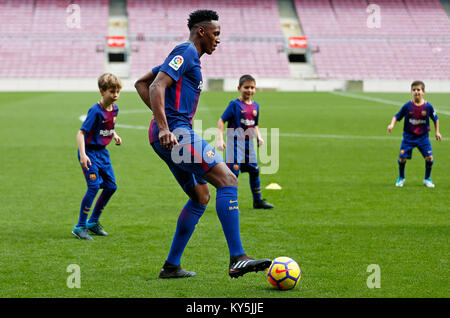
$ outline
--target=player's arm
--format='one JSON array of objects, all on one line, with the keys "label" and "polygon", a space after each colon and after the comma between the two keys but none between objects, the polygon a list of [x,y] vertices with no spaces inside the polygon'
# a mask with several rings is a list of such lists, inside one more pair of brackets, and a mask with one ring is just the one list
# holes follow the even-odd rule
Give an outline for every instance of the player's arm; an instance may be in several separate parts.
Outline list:
[{"label": "player's arm", "polygon": [[151,70],[150,72],[145,75],[137,80],[134,85],[139,95],[146,105],[152,110],[151,104],[150,101],[150,95],[149,88],[150,86],[153,82],[156,76],[155,75]]},{"label": "player's arm", "polygon": [[152,105],[152,109],[157,125],[159,129],[159,140],[162,146],[167,149],[171,150],[175,144],[179,144],[177,140],[173,133],[170,132],[167,120],[165,113],[165,92],[166,88],[172,85],[174,81],[171,77],[164,72],[160,71],[152,82],[149,89],[150,104]]},{"label": "player's arm", "polygon": [[255,125],[254,127],[257,140],[257,143],[258,147],[264,144],[264,141],[262,137],[261,136],[258,125]]},{"label": "player's arm", "polygon": [[396,116],[394,116],[391,121],[392,122],[388,125],[387,129],[389,133],[391,133],[393,128],[394,128],[395,124],[396,124],[397,120]]},{"label": "player's arm", "polygon": [[435,136],[436,140],[441,141],[442,139],[442,137],[439,130],[439,119],[437,119],[434,121],[435,129]]},{"label": "player's arm", "polygon": [[77,134],[77,143],[80,155],[80,163],[83,168],[87,170],[89,170],[89,166],[91,165],[91,162],[89,158],[86,154],[85,149],[85,133],[87,133],[83,130],[79,130]]},{"label": "player's arm", "polygon": [[120,136],[114,131],[113,137],[115,141],[115,144],[119,146],[120,145],[122,144],[122,140]]},{"label": "player's arm", "polygon": [[217,129],[217,148],[218,150],[223,151],[226,147],[226,145],[224,141],[223,134],[225,125],[225,121],[221,118],[219,118]]}]

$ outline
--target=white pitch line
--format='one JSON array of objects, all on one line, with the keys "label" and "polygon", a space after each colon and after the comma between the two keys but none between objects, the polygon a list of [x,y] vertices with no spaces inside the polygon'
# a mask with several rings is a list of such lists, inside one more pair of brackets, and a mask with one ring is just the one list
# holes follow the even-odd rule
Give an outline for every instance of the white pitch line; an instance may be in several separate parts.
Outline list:
[{"label": "white pitch line", "polygon": [[[351,98],[366,100],[387,104],[396,106],[400,107],[405,103],[395,101],[377,98],[369,96],[364,96],[356,94],[354,94],[346,92],[330,91],[331,94],[338,95]],[[450,115],[450,111],[446,111],[438,109],[434,109],[438,114]]]}]

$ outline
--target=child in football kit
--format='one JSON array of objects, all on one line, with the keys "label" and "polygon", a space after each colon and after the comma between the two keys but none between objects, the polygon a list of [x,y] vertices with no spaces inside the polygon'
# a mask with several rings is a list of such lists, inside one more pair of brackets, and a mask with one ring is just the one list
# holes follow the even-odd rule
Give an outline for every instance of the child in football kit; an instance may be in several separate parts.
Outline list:
[{"label": "child in football kit", "polygon": [[[264,142],[259,131],[258,125],[259,115],[259,104],[252,99],[256,91],[256,82],[253,76],[247,75],[240,76],[238,90],[242,96],[230,102],[228,106],[218,122],[218,134],[217,149],[222,151],[226,148],[226,161],[228,166],[233,173],[238,176],[240,171],[249,173],[250,186],[253,197],[253,207],[256,209],[271,209],[275,206],[267,202],[261,196],[261,187],[259,174],[260,170],[257,161],[255,149],[253,143],[255,136],[259,148]],[[228,122],[227,137],[227,144],[223,139],[223,133],[225,122]]]},{"label": "child in football kit", "polygon": [[434,122],[435,128],[435,136],[436,140],[441,141],[442,137],[439,131],[439,119],[432,105],[423,98],[425,91],[425,84],[421,81],[414,81],[411,85],[412,100],[404,104],[400,110],[392,119],[387,129],[390,134],[397,121],[405,117],[404,126],[403,139],[401,144],[398,162],[399,168],[399,176],[396,182],[395,186],[399,187],[403,187],[405,180],[405,167],[407,159],[411,159],[412,155],[412,150],[417,147],[425,159],[425,175],[423,183],[426,187],[432,188],[436,187],[430,178],[432,166],[434,161],[432,149],[429,137],[429,117]]},{"label": "child in football kit", "polygon": [[[82,200],[78,222],[72,230],[72,234],[79,239],[93,240],[89,233],[102,236],[108,235],[101,226],[99,220],[103,210],[117,188],[115,177],[110,158],[109,153],[106,147],[114,137],[115,145],[122,145],[122,138],[115,132],[114,128],[119,109],[114,103],[118,100],[122,86],[120,79],[114,75],[109,73],[105,73],[99,77],[98,82],[99,90],[102,96],[101,100],[90,108],[86,118],[77,134],[78,156],[88,188]],[[88,221],[87,219],[92,204],[100,188],[103,190],[97,200],[93,211]]]}]

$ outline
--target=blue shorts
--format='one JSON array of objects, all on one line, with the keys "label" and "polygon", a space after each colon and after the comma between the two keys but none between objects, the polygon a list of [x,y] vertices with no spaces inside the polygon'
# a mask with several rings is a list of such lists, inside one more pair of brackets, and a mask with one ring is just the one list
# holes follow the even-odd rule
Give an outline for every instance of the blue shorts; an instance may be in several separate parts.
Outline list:
[{"label": "blue shorts", "polygon": [[256,152],[254,146],[253,139],[247,140],[237,137],[227,136],[227,142],[226,161],[227,165],[232,172],[237,176],[238,176],[240,172],[259,173],[259,165],[258,167]]},{"label": "blue shorts", "polygon": [[412,150],[417,147],[418,149],[421,153],[424,158],[428,156],[432,156],[433,154],[431,144],[429,139],[427,135],[419,138],[414,139],[412,138],[403,138],[401,145],[400,150],[399,158],[406,159],[411,159],[412,157]]},{"label": "blue shorts", "polygon": [[[106,148],[96,149],[90,149],[86,148],[86,154],[89,158],[92,164],[89,166],[89,170],[82,168],[88,187],[93,186],[93,187],[108,188],[116,188],[116,182],[114,172],[112,167],[110,158],[108,150]],[[80,155],[78,150],[78,159],[80,159]]]},{"label": "blue shorts", "polygon": [[178,140],[178,144],[171,150],[161,147],[159,140],[150,144],[154,150],[158,155],[168,166],[177,181],[186,193],[190,189],[194,188],[198,183],[203,184],[207,183],[203,178],[204,174],[208,172],[214,166],[223,161],[221,157],[217,155],[214,148],[199,136],[191,128],[180,128],[173,131]]},{"label": "blue shorts", "polygon": [[257,173],[259,173],[260,170],[258,164],[256,163],[227,163],[227,165],[232,172],[237,176],[238,176],[240,172]]}]

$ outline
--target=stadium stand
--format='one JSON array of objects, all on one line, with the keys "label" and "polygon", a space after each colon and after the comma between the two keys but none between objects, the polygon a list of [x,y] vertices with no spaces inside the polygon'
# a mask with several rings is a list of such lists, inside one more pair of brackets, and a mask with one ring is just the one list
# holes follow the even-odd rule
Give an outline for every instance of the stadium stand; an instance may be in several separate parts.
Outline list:
[{"label": "stadium stand", "polygon": [[[437,79],[448,79],[450,75],[450,62],[448,58],[450,54],[450,23],[447,15],[438,0],[378,0],[374,1],[354,0],[293,0],[303,29],[314,51],[313,61],[319,78],[365,79],[371,78],[402,79],[418,78]],[[366,25],[369,14],[366,9],[370,3],[380,6],[381,19],[379,28],[371,28]]]},{"label": "stadium stand", "polygon": [[81,28],[71,28],[67,26],[67,19],[70,13],[65,10],[74,1],[64,0],[23,0],[19,1],[3,0],[0,4],[0,54],[0,77],[81,77],[96,77],[104,71],[104,54],[96,49],[104,44],[108,18],[108,0],[97,1],[81,0],[75,1],[81,8]]},{"label": "stadium stand", "polygon": [[168,1],[158,0],[150,2],[139,0],[127,0],[127,7],[129,18],[129,34],[131,39],[142,37],[143,41],[132,42],[137,51],[131,55],[131,76],[140,76],[144,70],[160,64],[174,46],[187,39],[189,35],[187,24],[187,13],[196,9],[213,8],[220,14],[221,32],[221,43],[216,52],[206,59],[202,59],[202,69],[204,77],[237,77],[245,73],[251,73],[258,77],[290,77],[289,63],[286,55],[283,51],[283,35],[279,21],[278,8],[276,0],[206,0]]},{"label": "stadium stand", "polygon": [[[308,61],[313,64],[318,78],[345,79],[408,79],[413,78],[450,79],[450,26],[449,17],[438,0],[292,0],[304,34],[308,38],[309,50]],[[204,78],[235,78],[244,73],[251,73],[257,77],[280,78],[289,78],[291,74],[288,58],[284,48],[286,42],[280,22],[277,0],[127,0],[127,4],[130,51],[130,78],[136,78],[153,66],[160,64],[174,46],[188,38],[187,13],[199,8],[213,8],[219,12],[222,29],[221,43],[214,54],[201,60]],[[104,51],[105,39],[108,32],[109,0],[0,0],[0,77],[96,77],[104,71],[106,56]],[[81,9],[81,28],[71,28],[67,26],[68,4],[78,4]],[[366,11],[368,4],[377,4],[381,10],[381,28],[371,28],[366,25],[370,12]]]}]

